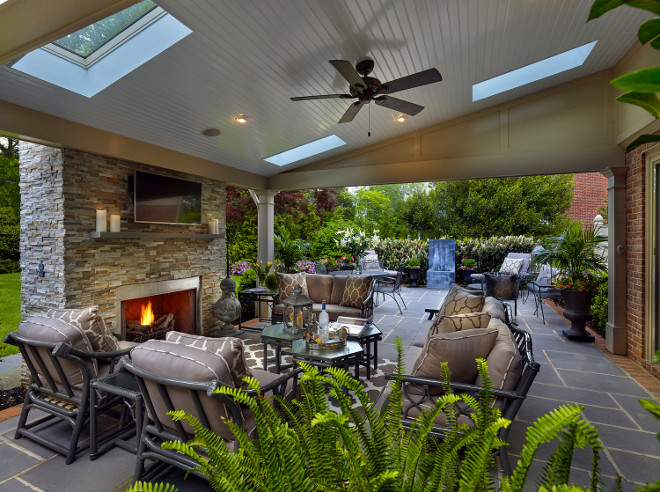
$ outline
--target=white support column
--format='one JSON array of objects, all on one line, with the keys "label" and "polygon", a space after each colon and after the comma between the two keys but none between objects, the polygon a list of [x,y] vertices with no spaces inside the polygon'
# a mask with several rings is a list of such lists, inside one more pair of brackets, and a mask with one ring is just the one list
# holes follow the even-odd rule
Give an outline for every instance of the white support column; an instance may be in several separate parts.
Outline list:
[{"label": "white support column", "polygon": [[252,192],[252,196],[257,205],[258,213],[258,253],[257,260],[264,263],[274,260],[274,198],[278,191],[276,190],[257,190],[256,192]]},{"label": "white support column", "polygon": [[606,327],[606,347],[612,353],[618,355],[626,355],[627,349],[626,276],[626,262],[627,258],[626,243],[626,167],[605,169],[602,174],[608,178],[608,309],[608,321]]}]

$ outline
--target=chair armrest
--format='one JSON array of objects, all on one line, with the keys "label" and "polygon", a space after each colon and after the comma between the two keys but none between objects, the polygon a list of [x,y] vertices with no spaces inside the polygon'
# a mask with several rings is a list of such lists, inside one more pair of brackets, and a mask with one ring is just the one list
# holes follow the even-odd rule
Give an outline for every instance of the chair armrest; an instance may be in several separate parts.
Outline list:
[{"label": "chair armrest", "polygon": [[298,367],[290,371],[281,375],[276,379],[265,385],[259,387],[262,394],[273,390],[287,382],[290,379],[295,377],[297,381],[298,376],[302,373],[302,368]]},{"label": "chair armrest", "polygon": [[432,320],[434,316],[438,314],[439,313],[439,309],[431,309],[427,308],[426,310],[425,308],[425,312],[429,313],[428,320]]},{"label": "chair armrest", "polygon": [[[402,383],[409,383],[437,387],[445,387],[445,382],[437,379],[423,378],[408,375],[404,375],[401,380]],[[450,382],[449,384],[450,388],[456,392],[463,393],[478,393],[483,390],[483,387],[470,384],[455,382]],[[497,389],[492,389],[494,396],[510,399],[525,399],[525,396],[524,396],[512,391]],[[395,380],[395,374],[386,374],[385,378],[389,380]]]},{"label": "chair armrest", "polygon": [[125,341],[125,339],[120,333],[112,331],[111,333],[117,340],[121,341]]}]

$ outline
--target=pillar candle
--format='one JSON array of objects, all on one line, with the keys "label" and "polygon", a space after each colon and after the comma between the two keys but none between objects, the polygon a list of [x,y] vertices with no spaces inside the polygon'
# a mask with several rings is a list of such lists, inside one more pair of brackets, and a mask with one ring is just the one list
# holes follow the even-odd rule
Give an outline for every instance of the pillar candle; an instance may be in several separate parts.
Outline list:
[{"label": "pillar candle", "polygon": [[213,233],[217,235],[218,233],[219,235],[219,219],[214,219],[214,231]]},{"label": "pillar candle", "polygon": [[107,211],[104,209],[96,209],[96,232],[107,232]]},{"label": "pillar candle", "polygon": [[214,221],[210,221],[209,223],[208,221],[208,233],[210,234],[214,234]]},{"label": "pillar candle", "polygon": [[121,225],[121,219],[120,215],[114,215],[114,214],[110,216],[110,232],[120,232],[121,228],[120,223]]}]

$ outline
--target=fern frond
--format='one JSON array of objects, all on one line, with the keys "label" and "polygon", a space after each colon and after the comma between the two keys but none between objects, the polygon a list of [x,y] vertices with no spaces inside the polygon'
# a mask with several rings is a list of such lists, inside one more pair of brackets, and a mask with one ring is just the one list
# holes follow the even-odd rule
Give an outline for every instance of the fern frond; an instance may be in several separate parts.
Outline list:
[{"label": "fern frond", "polygon": [[145,482],[141,481],[138,481],[133,484],[125,489],[125,492],[178,492],[177,488],[170,484]]}]

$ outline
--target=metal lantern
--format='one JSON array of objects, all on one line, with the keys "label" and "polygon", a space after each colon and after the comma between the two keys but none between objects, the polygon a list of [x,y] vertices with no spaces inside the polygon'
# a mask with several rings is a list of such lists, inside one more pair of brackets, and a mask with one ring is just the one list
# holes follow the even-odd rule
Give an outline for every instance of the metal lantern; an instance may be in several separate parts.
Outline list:
[{"label": "metal lantern", "polygon": [[298,285],[294,289],[293,294],[287,298],[283,300],[284,308],[283,318],[284,320],[285,330],[294,333],[300,332],[306,330],[312,317],[313,311],[313,301],[302,293],[302,287]]},{"label": "metal lantern", "polygon": [[238,332],[231,323],[236,320],[241,316],[241,305],[235,295],[236,282],[228,276],[221,281],[220,286],[222,293],[221,297],[214,305],[214,316],[225,323],[222,326],[214,329],[211,335],[215,337],[228,336],[235,336]]}]

